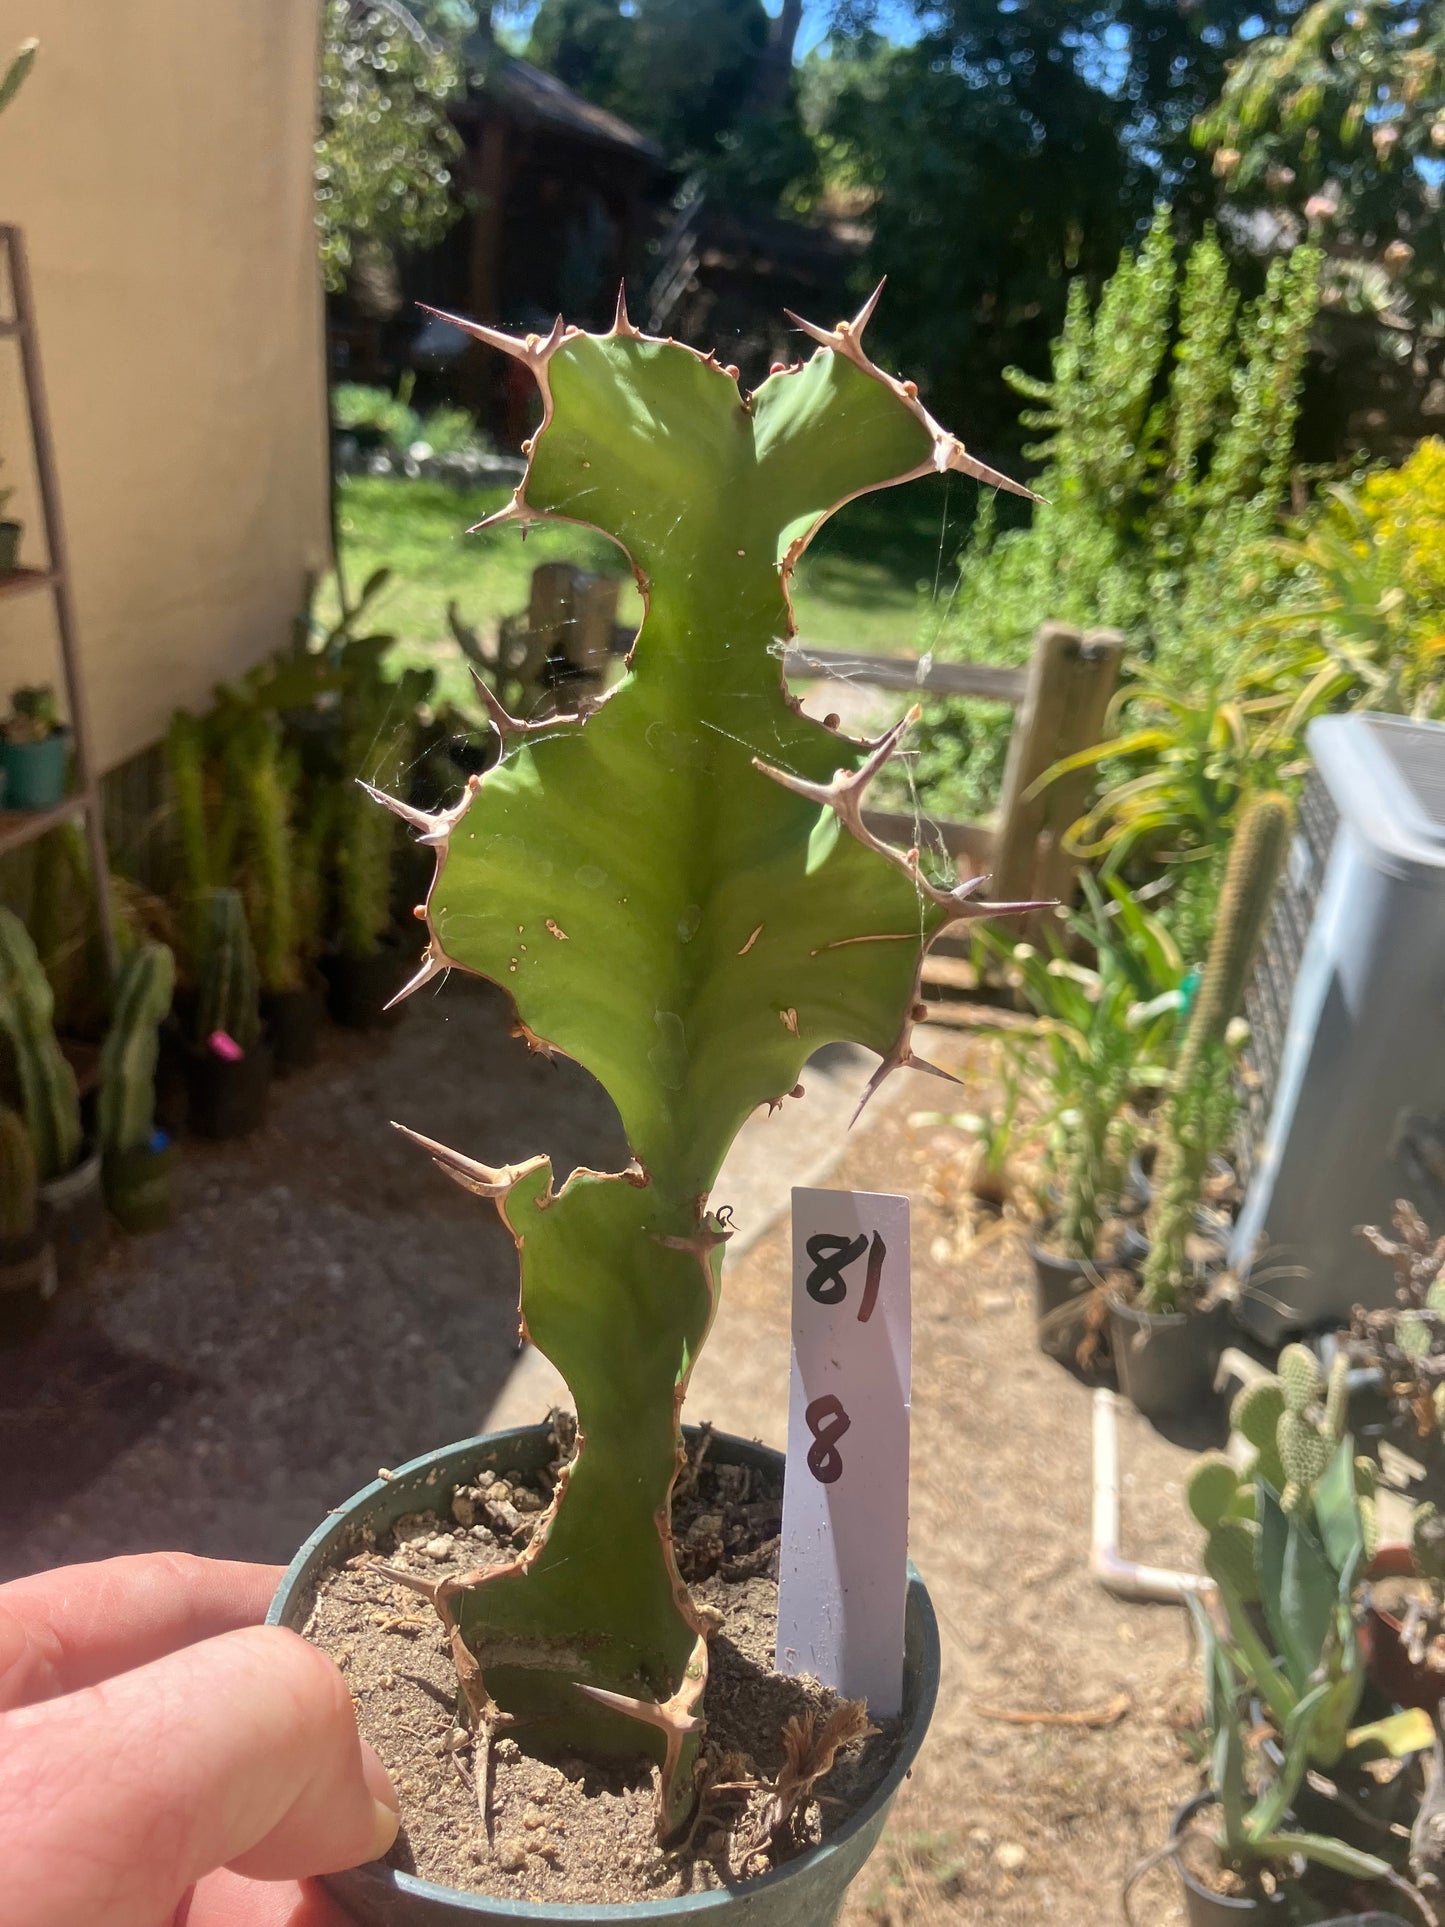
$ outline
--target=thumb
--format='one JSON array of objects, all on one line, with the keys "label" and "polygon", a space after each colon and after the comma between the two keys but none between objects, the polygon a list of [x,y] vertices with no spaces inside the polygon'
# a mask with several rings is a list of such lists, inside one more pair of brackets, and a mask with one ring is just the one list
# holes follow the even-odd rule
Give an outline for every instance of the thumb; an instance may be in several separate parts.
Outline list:
[{"label": "thumb", "polygon": [[221,1865],[260,1879],[293,1878],[347,1868],[385,1853],[397,1833],[396,1802],[380,1763],[359,1739],[346,1682],[330,1660],[293,1634],[274,1628],[248,1628],[200,1643],[98,1686],[0,1717],[0,1854],[7,1869],[2,1927],[149,1927],[170,1917],[190,1884]]}]

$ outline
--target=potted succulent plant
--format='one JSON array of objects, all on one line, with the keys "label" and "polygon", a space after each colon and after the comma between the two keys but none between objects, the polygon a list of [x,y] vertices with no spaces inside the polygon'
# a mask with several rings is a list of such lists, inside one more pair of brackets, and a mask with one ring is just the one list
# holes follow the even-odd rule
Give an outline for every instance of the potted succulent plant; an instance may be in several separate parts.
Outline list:
[{"label": "potted succulent plant", "polygon": [[53,808],[66,794],[70,754],[70,733],[59,716],[53,691],[47,686],[17,688],[12,695],[12,710],[4,722],[0,758],[4,773],[6,806],[19,810],[41,810]]},{"label": "potted succulent plant", "polygon": [[14,912],[0,908],[0,1028],[8,1040],[21,1109],[32,1142],[39,1182],[40,1211],[54,1244],[59,1279],[63,1284],[80,1278],[106,1234],[99,1148],[86,1140],[75,1073],[59,1047],[53,1024],[54,996],[28,931]]},{"label": "potted succulent plant", "polygon": [[1109,1305],[1113,1346],[1122,1389],[1146,1417],[1167,1419],[1199,1403],[1211,1389],[1220,1346],[1224,1305],[1215,1288],[1224,1258],[1216,1245],[1199,1250],[1197,1220],[1211,1157],[1226,1143],[1234,1111],[1229,1031],[1241,1008],[1256,950],[1262,937],[1294,817],[1286,797],[1265,792],[1248,805],[1232,845],[1205,966],[1171,1075],[1159,1125],[1148,1225],[1149,1246],[1137,1295],[1116,1294]]},{"label": "potted succulent plant", "polygon": [[1006,1049],[1036,1059],[1046,1097],[1048,1140],[1046,1171],[1053,1188],[1033,1250],[1041,1345],[1049,1354],[1065,1360],[1093,1356],[1107,1313],[1102,1281],[1128,1253],[1100,1246],[1104,1223],[1119,1212],[1129,1149],[1137,1127],[1132,1101],[1162,1082],[1173,1050],[1183,966],[1166,932],[1117,882],[1109,882],[1106,896],[1090,883],[1088,914],[1068,918],[1069,933],[1093,949],[1093,963],[1080,962],[1051,934],[1049,956],[1032,945],[1005,946],[995,933],[985,933],[985,944],[1005,961],[1011,983],[1035,1016],[1030,1030],[1002,1032]]},{"label": "potted succulent plant", "polygon": [[214,888],[204,898],[196,990],[189,1047],[189,1120],[191,1129],[205,1138],[229,1139],[248,1135],[264,1122],[272,1073],[271,1047],[262,1027],[257,960],[240,892],[233,888]]},{"label": "potted succulent plant", "polygon": [[[796,1094],[802,1065],[824,1042],[854,1039],[881,1055],[864,1101],[892,1069],[911,1063],[922,955],[940,930],[982,913],[972,887],[941,888],[873,834],[863,812],[868,785],[897,749],[904,724],[861,744],[805,716],[786,692],[774,640],[792,631],[787,578],[830,509],[866,491],[952,466],[993,479],[862,351],[870,304],[853,323],[812,333],[821,351],[743,397],[734,372],[678,344],[641,337],[622,310],[605,336],[562,327],[524,341],[473,328],[536,375],[547,412],[508,518],[586,520],[627,547],[648,609],[626,676],[589,714],[523,724],[491,702],[504,757],[449,810],[430,815],[392,801],[436,855],[417,990],[451,967],[489,977],[511,994],[528,1045],[568,1053],[599,1078],[617,1103],[634,1156],[625,1171],[575,1171],[558,1190],[545,1154],[497,1168],[423,1138],[420,1146],[461,1186],[495,1202],[520,1249],[524,1327],[573,1388],[579,1428],[524,1546],[483,1568],[371,1571],[383,1594],[400,1582],[436,1609],[435,1650],[455,1664],[459,1737],[483,1809],[529,1750],[654,1762],[656,1835],[686,1842],[702,1791],[712,1624],[681,1581],[672,1505],[685,1464],[679,1409],[716,1305],[728,1224],[708,1196],[725,1152],[748,1113]],[[905,1659],[904,1725],[894,1766],[837,1834],[754,1881],[628,1908],[516,1905],[512,1859],[545,1879],[546,1856],[493,1852],[479,1813],[467,1878],[493,1900],[390,1864],[342,1877],[336,1889],[362,1920],[657,1919],[697,1910],[804,1927],[832,1919],[922,1735],[928,1695],[926,1608],[918,1588]],[[544,1466],[550,1449],[535,1433],[472,1442],[420,1461],[340,1508],[290,1571],[272,1616],[300,1628],[338,1567],[419,1509],[462,1520],[499,1501],[480,1468]],[[632,1850],[615,1858],[619,1900],[628,1888]],[[418,1821],[403,1792],[404,1839]],[[532,1837],[554,1857],[566,1842]]]},{"label": "potted succulent plant", "polygon": [[112,1021],[101,1053],[97,1117],[101,1145],[104,1194],[109,1210],[126,1231],[139,1232],[159,1228],[170,1221],[172,1207],[171,1182],[176,1150],[166,1135],[155,1127],[155,1085],[159,1048],[159,1028],[170,1008],[175,979],[174,958],[165,944],[149,943],[137,946],[124,961],[117,983]]},{"label": "potted succulent plant", "polygon": [[24,532],[22,523],[4,517],[4,511],[14,493],[12,488],[0,489],[0,577],[13,574],[19,566],[19,551]]},{"label": "potted succulent plant", "polygon": [[40,1213],[35,1155],[23,1117],[7,1105],[0,1108],[0,1330],[7,1336],[24,1335],[57,1291],[57,1279],[53,1242]]},{"label": "potted succulent plant", "polygon": [[1407,1786],[1403,1771],[1379,1778],[1365,1762],[1403,1759],[1432,1744],[1432,1727],[1418,1711],[1402,1710],[1359,1724],[1366,1672],[1358,1589],[1374,1540],[1373,1465],[1356,1457],[1346,1426],[1346,1365],[1340,1356],[1327,1384],[1311,1351],[1294,1344],[1280,1354],[1278,1376],[1260,1378],[1240,1392],[1232,1411],[1233,1451],[1205,1453],[1189,1474],[1189,1509],[1206,1533],[1204,1565],[1216,1588],[1217,1614],[1192,1600],[1205,1662],[1206,1724],[1211,1745],[1208,1789],[1177,1813],[1166,1849],[1181,1875],[1191,1927],[1218,1927],[1255,1918],[1294,1920],[1294,1892],[1307,1867],[1390,1886],[1415,1901],[1421,1899],[1394,1863],[1390,1826],[1399,1819]]}]

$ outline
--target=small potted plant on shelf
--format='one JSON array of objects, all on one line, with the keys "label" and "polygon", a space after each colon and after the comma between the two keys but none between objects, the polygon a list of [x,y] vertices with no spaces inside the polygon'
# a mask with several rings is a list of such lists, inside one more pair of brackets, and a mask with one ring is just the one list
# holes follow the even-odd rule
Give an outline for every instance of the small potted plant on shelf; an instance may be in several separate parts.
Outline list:
[{"label": "small potted plant on shelf", "polygon": [[53,1240],[60,1283],[70,1283],[84,1274],[105,1236],[100,1149],[86,1140],[75,1073],[58,1045],[53,1023],[54,997],[29,933],[15,913],[0,908],[0,1030],[8,1041],[20,1106],[31,1140],[38,1174],[41,1215]]},{"label": "small potted plant on shelf", "polygon": [[[811,1835],[796,1825],[858,1710],[780,1731],[765,1716],[739,1745],[772,1767],[739,1773],[707,1731],[715,1622],[683,1583],[694,1538],[673,1507],[701,1476],[776,1506],[777,1456],[722,1440],[684,1450],[679,1409],[717,1303],[728,1218],[708,1198],[727,1147],[755,1107],[787,1101],[809,1056],[827,1041],[856,1040],[881,1054],[869,1091],[910,1063],[923,953],[940,930],[983,913],[971,886],[941,888],[868,828],[867,787],[898,747],[903,725],[861,744],[805,716],[786,692],[774,639],[792,631],[786,584],[799,554],[833,507],[871,489],[951,466],[986,474],[860,346],[869,305],[855,322],[815,333],[821,352],[742,397],[735,373],[678,344],[642,338],[622,312],[606,336],[562,329],[523,341],[474,329],[536,374],[548,407],[509,517],[584,520],[626,544],[649,608],[625,677],[591,713],[523,723],[492,702],[504,757],[450,809],[433,814],[392,802],[434,854],[423,957],[410,991],[457,967],[491,979],[510,993],[528,1046],[566,1052],[599,1078],[618,1105],[633,1157],[621,1172],[576,1171],[558,1189],[545,1154],[497,1168],[423,1138],[420,1146],[461,1186],[496,1204],[519,1246],[524,1327],[576,1394],[577,1436],[556,1443],[540,1428],[449,1448],[385,1478],[333,1513],[287,1574],[272,1619],[322,1634],[341,1587],[435,1609],[428,1651],[455,1674],[445,1717],[463,1803],[443,1878],[404,1789],[402,1844],[389,1863],[332,1878],[341,1900],[364,1919],[536,1918],[661,1920],[696,1909],[822,1927],[870,1849],[927,1724],[931,1647],[922,1584],[913,1582],[896,1753]],[[571,1760],[653,1763],[652,1834],[607,1855],[609,1898],[552,1909],[572,1830],[524,1830],[516,1800],[542,1753]],[[720,1882],[698,1845],[725,1866],[729,1787],[740,1778],[763,1799],[753,1843]],[[414,1745],[387,1720],[383,1693],[361,1707],[367,1733],[395,1760]],[[707,1894],[657,1899],[648,1877],[678,1888],[689,1875]],[[355,1564],[373,1546],[387,1554],[382,1568]],[[726,1496],[701,1538],[726,1527]]]},{"label": "small potted plant on shelf", "polygon": [[101,1054],[97,1109],[105,1200],[112,1214],[126,1231],[141,1232],[163,1227],[171,1219],[174,1145],[155,1125],[155,1085],[159,1048],[159,1028],[170,1009],[175,977],[173,954],[164,944],[139,944],[123,963],[117,983],[111,1024]]},{"label": "small potted plant on shelf", "polygon": [[0,1106],[0,1331],[7,1337],[26,1335],[58,1290],[54,1250],[48,1227],[41,1217],[35,1155],[24,1119],[10,1106]]},{"label": "small potted plant on shelf", "polygon": [[1208,955],[1162,1108],[1147,1225],[1149,1246],[1138,1294],[1115,1293],[1109,1308],[1113,1347],[1122,1389],[1146,1417],[1167,1419],[1197,1404],[1211,1388],[1219,1351],[1224,1303],[1217,1290],[1224,1256],[1213,1242],[1200,1249],[1197,1221],[1211,1159],[1227,1142],[1235,1108],[1229,1031],[1240,1010],[1256,950],[1263,933],[1292,825],[1292,809],[1284,796],[1266,792],[1248,806],[1232,845]]},{"label": "small potted plant on shelf", "polygon": [[189,1050],[189,1123],[196,1134],[218,1140],[247,1136],[264,1122],[272,1073],[271,1049],[262,1027],[257,960],[241,893],[232,888],[214,888],[203,899],[198,966]]},{"label": "small potted plant on shelf", "polygon": [[13,488],[2,488],[0,492],[0,577],[14,574],[19,566],[19,551],[24,532],[23,525],[17,521],[4,517],[4,511],[15,492]]},{"label": "small potted plant on shelf", "polygon": [[0,746],[0,765],[4,771],[4,794],[7,808],[34,811],[54,808],[66,796],[70,754],[70,732],[60,718],[53,691],[49,686],[19,687],[12,693],[11,710],[3,725],[3,742]]},{"label": "small potted plant on shelf", "polygon": [[[1196,1462],[1186,1486],[1190,1510],[1206,1534],[1204,1565],[1217,1590],[1215,1611],[1192,1599],[1205,1662],[1206,1727],[1211,1744],[1209,1787],[1177,1813],[1165,1853],[1179,1868],[1191,1927],[1216,1927],[1254,1917],[1292,1921],[1308,1869],[1391,1887],[1415,1901],[1420,1898],[1398,1869],[1404,1846],[1390,1828],[1407,1813],[1414,1786],[1403,1763],[1432,1743],[1431,1723],[1416,1711],[1395,1710],[1361,1723],[1366,1674],[1358,1588],[1374,1541],[1374,1466],[1356,1455],[1346,1427],[1346,1362],[1338,1356],[1328,1386],[1311,1351],[1294,1344],[1281,1353],[1277,1375],[1255,1380],[1238,1395],[1231,1414],[1233,1451],[1208,1453]],[[1341,1904],[1303,1917],[1349,1911]]]}]

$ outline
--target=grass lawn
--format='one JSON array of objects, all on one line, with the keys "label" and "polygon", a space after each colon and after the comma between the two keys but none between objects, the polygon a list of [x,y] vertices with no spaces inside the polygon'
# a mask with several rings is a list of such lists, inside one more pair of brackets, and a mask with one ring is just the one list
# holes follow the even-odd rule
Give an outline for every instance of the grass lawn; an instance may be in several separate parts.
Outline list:
[{"label": "grass lawn", "polygon": [[[504,490],[459,491],[439,482],[348,477],[339,484],[338,529],[342,568],[353,594],[372,571],[387,565],[394,578],[373,608],[378,626],[397,635],[397,659],[436,667],[442,694],[471,707],[469,676],[447,626],[447,603],[455,600],[465,621],[482,628],[526,606],[531,570],[541,561],[565,559],[586,567],[626,572],[619,550],[604,537],[570,525],[534,527],[525,539],[515,524],[469,536],[467,529],[506,502]],[[930,478],[848,504],[822,532],[796,572],[794,599],[800,634],[816,644],[902,656],[932,646],[955,579],[953,563],[973,512],[974,486],[957,478]],[[623,587],[622,620],[640,619],[640,603],[630,582]],[[335,584],[326,585],[322,614],[335,610]]]}]

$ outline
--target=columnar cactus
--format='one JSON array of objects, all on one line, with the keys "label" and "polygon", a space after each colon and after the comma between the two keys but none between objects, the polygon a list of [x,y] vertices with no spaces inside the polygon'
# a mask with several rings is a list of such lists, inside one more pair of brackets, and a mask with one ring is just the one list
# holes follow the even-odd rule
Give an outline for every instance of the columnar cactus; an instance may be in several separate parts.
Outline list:
[{"label": "columnar cactus", "polygon": [[868,785],[897,749],[906,721],[864,744],[806,716],[785,689],[779,654],[793,627],[787,584],[799,556],[833,508],[864,492],[951,467],[1001,484],[926,414],[912,386],[883,374],[861,348],[872,305],[831,331],[800,323],[819,351],[741,395],[735,371],[676,343],[641,336],[620,307],[605,336],[562,327],[523,340],[458,322],[536,376],[545,408],[523,483],[497,520],[586,522],[613,537],[632,561],[646,616],[622,681],[583,715],[519,722],[483,687],[503,757],[452,809],[433,816],[390,802],[437,852],[423,961],[409,992],[451,967],[486,976],[509,991],[528,1047],[568,1053],[601,1080],[618,1106],[633,1156],[623,1172],[575,1171],[557,1191],[545,1154],[500,1169],[419,1138],[447,1174],[497,1205],[520,1250],[525,1331],[563,1373],[577,1401],[579,1450],[541,1527],[518,1560],[432,1588],[478,1716],[524,1716],[529,1734],[584,1749],[653,1755],[660,1767],[659,1822],[665,1834],[688,1816],[707,1668],[706,1624],[680,1579],[671,1544],[670,1493],[682,1460],[678,1412],[716,1308],[727,1225],[708,1200],[724,1155],[748,1113],[796,1094],[802,1065],[825,1042],[853,1039],[881,1056],[864,1101],[892,1069],[912,1063],[922,955],[943,928],[985,913],[971,884],[941,889],[872,832],[863,814]]},{"label": "columnar cactus", "polygon": [[1215,1109],[1213,1084],[1229,1071],[1223,1056],[1227,1028],[1241,1009],[1255,953],[1265,927],[1293,820],[1291,804],[1282,794],[1268,793],[1258,796],[1243,814],[1232,846],[1205,968],[1174,1072],[1158,1148],[1150,1251],[1144,1271],[1141,1305],[1158,1313],[1175,1308],[1187,1280],[1186,1244],[1198,1205],[1207,1162],[1217,1146],[1210,1140],[1209,1121]]},{"label": "columnar cactus", "polygon": [[247,718],[236,730],[228,758],[242,799],[246,844],[249,910],[254,927],[261,985],[269,992],[279,994],[299,989],[301,978],[297,939],[295,844],[292,814],[300,771],[284,751],[279,729],[270,717],[258,714]]},{"label": "columnar cactus", "polygon": [[0,1242],[14,1244],[30,1237],[35,1230],[38,1210],[38,1178],[34,1151],[24,1119],[9,1106],[0,1108]]},{"label": "columnar cactus", "polygon": [[75,1076],[59,1047],[53,1027],[54,997],[27,929],[14,913],[0,908],[0,1025],[10,1041],[19,1082],[21,1102],[41,1182],[46,1182],[70,1172],[79,1159],[82,1143],[79,1096]]},{"label": "columnar cactus", "polygon": [[202,1044],[216,1031],[228,1035],[244,1052],[253,1049],[260,1036],[259,983],[257,961],[240,892],[230,888],[209,890],[203,904],[196,1027]]},{"label": "columnar cactus", "polygon": [[146,1147],[154,1132],[155,1078],[158,1054],[158,1028],[170,1008],[175,976],[174,959],[166,945],[147,942],[131,952],[122,967],[117,984],[113,1016],[100,1058],[97,1114],[101,1143],[107,1156],[121,1155]]}]

